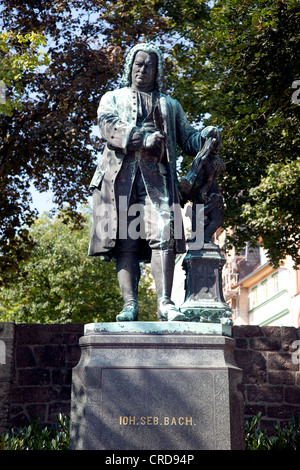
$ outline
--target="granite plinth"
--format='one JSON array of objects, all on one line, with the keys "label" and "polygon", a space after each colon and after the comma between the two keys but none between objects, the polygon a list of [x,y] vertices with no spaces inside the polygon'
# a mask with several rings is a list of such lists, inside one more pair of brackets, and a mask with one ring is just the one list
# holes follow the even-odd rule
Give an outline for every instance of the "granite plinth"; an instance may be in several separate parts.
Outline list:
[{"label": "granite plinth", "polygon": [[185,335],[189,335],[193,334],[200,335],[219,335],[232,336],[232,327],[229,325],[217,323],[200,323],[176,321],[172,322],[141,322],[137,321],[135,322],[123,322],[101,323],[96,323],[86,324],[84,327],[84,334],[143,334],[164,335],[168,334]]},{"label": "granite plinth", "polygon": [[235,339],[224,335],[207,335],[194,331],[192,325],[176,325],[183,322],[126,322],[126,324],[106,323],[85,325],[85,335],[80,339],[81,357],[72,374],[71,429],[70,448],[78,450],[161,450],[242,449],[244,445],[243,426],[243,397],[239,390],[243,372],[236,366],[233,356]]}]

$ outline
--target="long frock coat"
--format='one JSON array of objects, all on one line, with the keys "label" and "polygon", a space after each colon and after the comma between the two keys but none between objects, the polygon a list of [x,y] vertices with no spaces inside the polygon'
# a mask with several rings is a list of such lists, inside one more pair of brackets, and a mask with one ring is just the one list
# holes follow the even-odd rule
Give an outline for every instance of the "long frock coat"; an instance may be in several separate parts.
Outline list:
[{"label": "long frock coat", "polygon": [[[137,125],[138,111],[137,92],[129,86],[105,93],[101,99],[98,110],[98,121],[101,134],[106,142],[102,157],[93,176],[90,186],[94,191],[93,198],[93,222],[89,250],[89,256],[101,256],[105,259],[113,258],[113,252],[116,242],[118,230],[118,214],[117,199],[118,195],[126,196],[128,201],[135,174],[131,165],[128,179],[120,192],[116,186],[116,180],[120,171],[129,167],[129,152],[127,148],[131,136]],[[204,140],[199,132],[191,126],[181,106],[178,101],[160,92],[156,92],[164,131],[167,135],[166,154],[166,166],[140,161],[139,164],[147,192],[153,204],[159,205],[162,201],[162,194],[159,189],[167,177],[169,194],[169,203],[179,207],[180,197],[176,166],[177,152],[176,148],[178,144],[185,154],[194,157],[204,144]],[[175,239],[175,253],[181,253],[186,252],[184,232],[182,236]],[[143,247],[139,256],[141,260],[150,261],[150,251]],[[107,224],[105,237],[103,235],[103,223]],[[180,216],[176,210],[176,217]]]}]

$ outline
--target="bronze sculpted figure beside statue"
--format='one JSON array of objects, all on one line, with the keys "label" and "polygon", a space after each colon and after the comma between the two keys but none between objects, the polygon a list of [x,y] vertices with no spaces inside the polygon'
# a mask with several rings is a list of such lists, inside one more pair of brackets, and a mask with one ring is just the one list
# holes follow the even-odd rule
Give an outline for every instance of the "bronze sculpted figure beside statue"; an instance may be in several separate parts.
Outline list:
[{"label": "bronze sculpted figure beside statue", "polygon": [[[197,224],[196,204],[204,206],[204,243],[211,242],[211,237],[222,222],[222,196],[216,182],[216,177],[225,167],[224,163],[217,155],[221,142],[220,131],[214,127],[208,127],[199,132],[189,122],[179,102],[164,93],[164,59],[161,51],[154,44],[138,44],[131,49],[126,58],[121,87],[102,96],[98,110],[98,122],[101,134],[106,142],[102,157],[91,182],[93,193],[93,224],[89,249],[89,256],[101,256],[107,260],[115,259],[119,284],[124,301],[123,309],[116,317],[117,322],[138,320],[138,287],[140,276],[140,261],[151,262],[151,270],[155,283],[158,306],[158,319],[165,321],[201,321],[201,316],[191,317],[190,310],[177,308],[171,298],[176,253],[186,253],[186,243],[180,209],[188,199],[193,201],[193,225]],[[180,190],[176,168],[176,144],[186,153],[195,157],[191,169],[183,180]]]}]

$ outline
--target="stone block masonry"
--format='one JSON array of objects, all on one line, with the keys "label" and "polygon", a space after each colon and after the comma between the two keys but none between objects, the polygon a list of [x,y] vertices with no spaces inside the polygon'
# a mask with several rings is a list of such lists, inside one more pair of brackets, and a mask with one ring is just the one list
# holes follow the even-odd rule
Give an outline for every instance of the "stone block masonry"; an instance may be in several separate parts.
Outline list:
[{"label": "stone block masonry", "polygon": [[[79,339],[83,334],[84,324],[78,324],[15,324],[0,323],[0,340],[7,342],[7,332],[10,332],[10,339],[8,344],[9,352],[7,356],[8,363],[4,365],[0,364],[0,432],[10,427],[17,427],[26,425],[38,415],[42,424],[48,425],[56,422],[56,417],[59,412],[70,415],[71,379],[72,368],[77,364],[80,356]],[[3,373],[4,368],[8,369]]]},{"label": "stone block masonry", "polygon": [[[80,356],[79,338],[84,334],[84,324],[26,324],[0,323],[0,432],[10,427],[28,424],[38,414],[43,424],[56,423],[56,416],[60,412],[70,416],[71,386],[71,371],[78,363]],[[300,329],[288,327],[233,326],[233,335],[236,342],[234,355],[237,366],[243,369],[243,391],[245,402],[245,419],[262,411],[262,424],[271,434],[273,424],[278,422],[284,424],[291,420],[293,413],[300,418],[300,370],[295,347],[300,339]],[[5,347],[5,361],[3,360]]]},{"label": "stone block masonry", "polygon": [[10,404],[11,394],[11,380],[14,362],[14,339],[15,325],[12,323],[0,323],[0,432],[5,431],[9,423]]},{"label": "stone block masonry", "polygon": [[279,423],[283,426],[290,422],[294,414],[300,419],[300,370],[299,366],[300,358],[300,328],[284,327],[234,326],[233,335],[236,341],[236,345],[234,357],[238,366],[243,369],[243,390],[245,401],[245,419],[262,412],[261,427],[266,429],[270,436],[273,431],[273,425]]}]

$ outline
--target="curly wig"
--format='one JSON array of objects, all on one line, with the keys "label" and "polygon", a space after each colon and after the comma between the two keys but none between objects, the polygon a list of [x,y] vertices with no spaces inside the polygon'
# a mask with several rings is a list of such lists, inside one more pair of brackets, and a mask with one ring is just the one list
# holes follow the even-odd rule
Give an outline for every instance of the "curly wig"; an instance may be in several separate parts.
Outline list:
[{"label": "curly wig", "polygon": [[157,57],[158,61],[158,66],[156,78],[156,89],[162,92],[164,89],[165,64],[164,58],[162,52],[158,47],[151,43],[142,43],[134,46],[128,53],[126,57],[123,75],[121,81],[121,87],[126,87],[131,86],[131,73],[133,61],[135,56],[138,51],[151,52],[155,53]]}]

